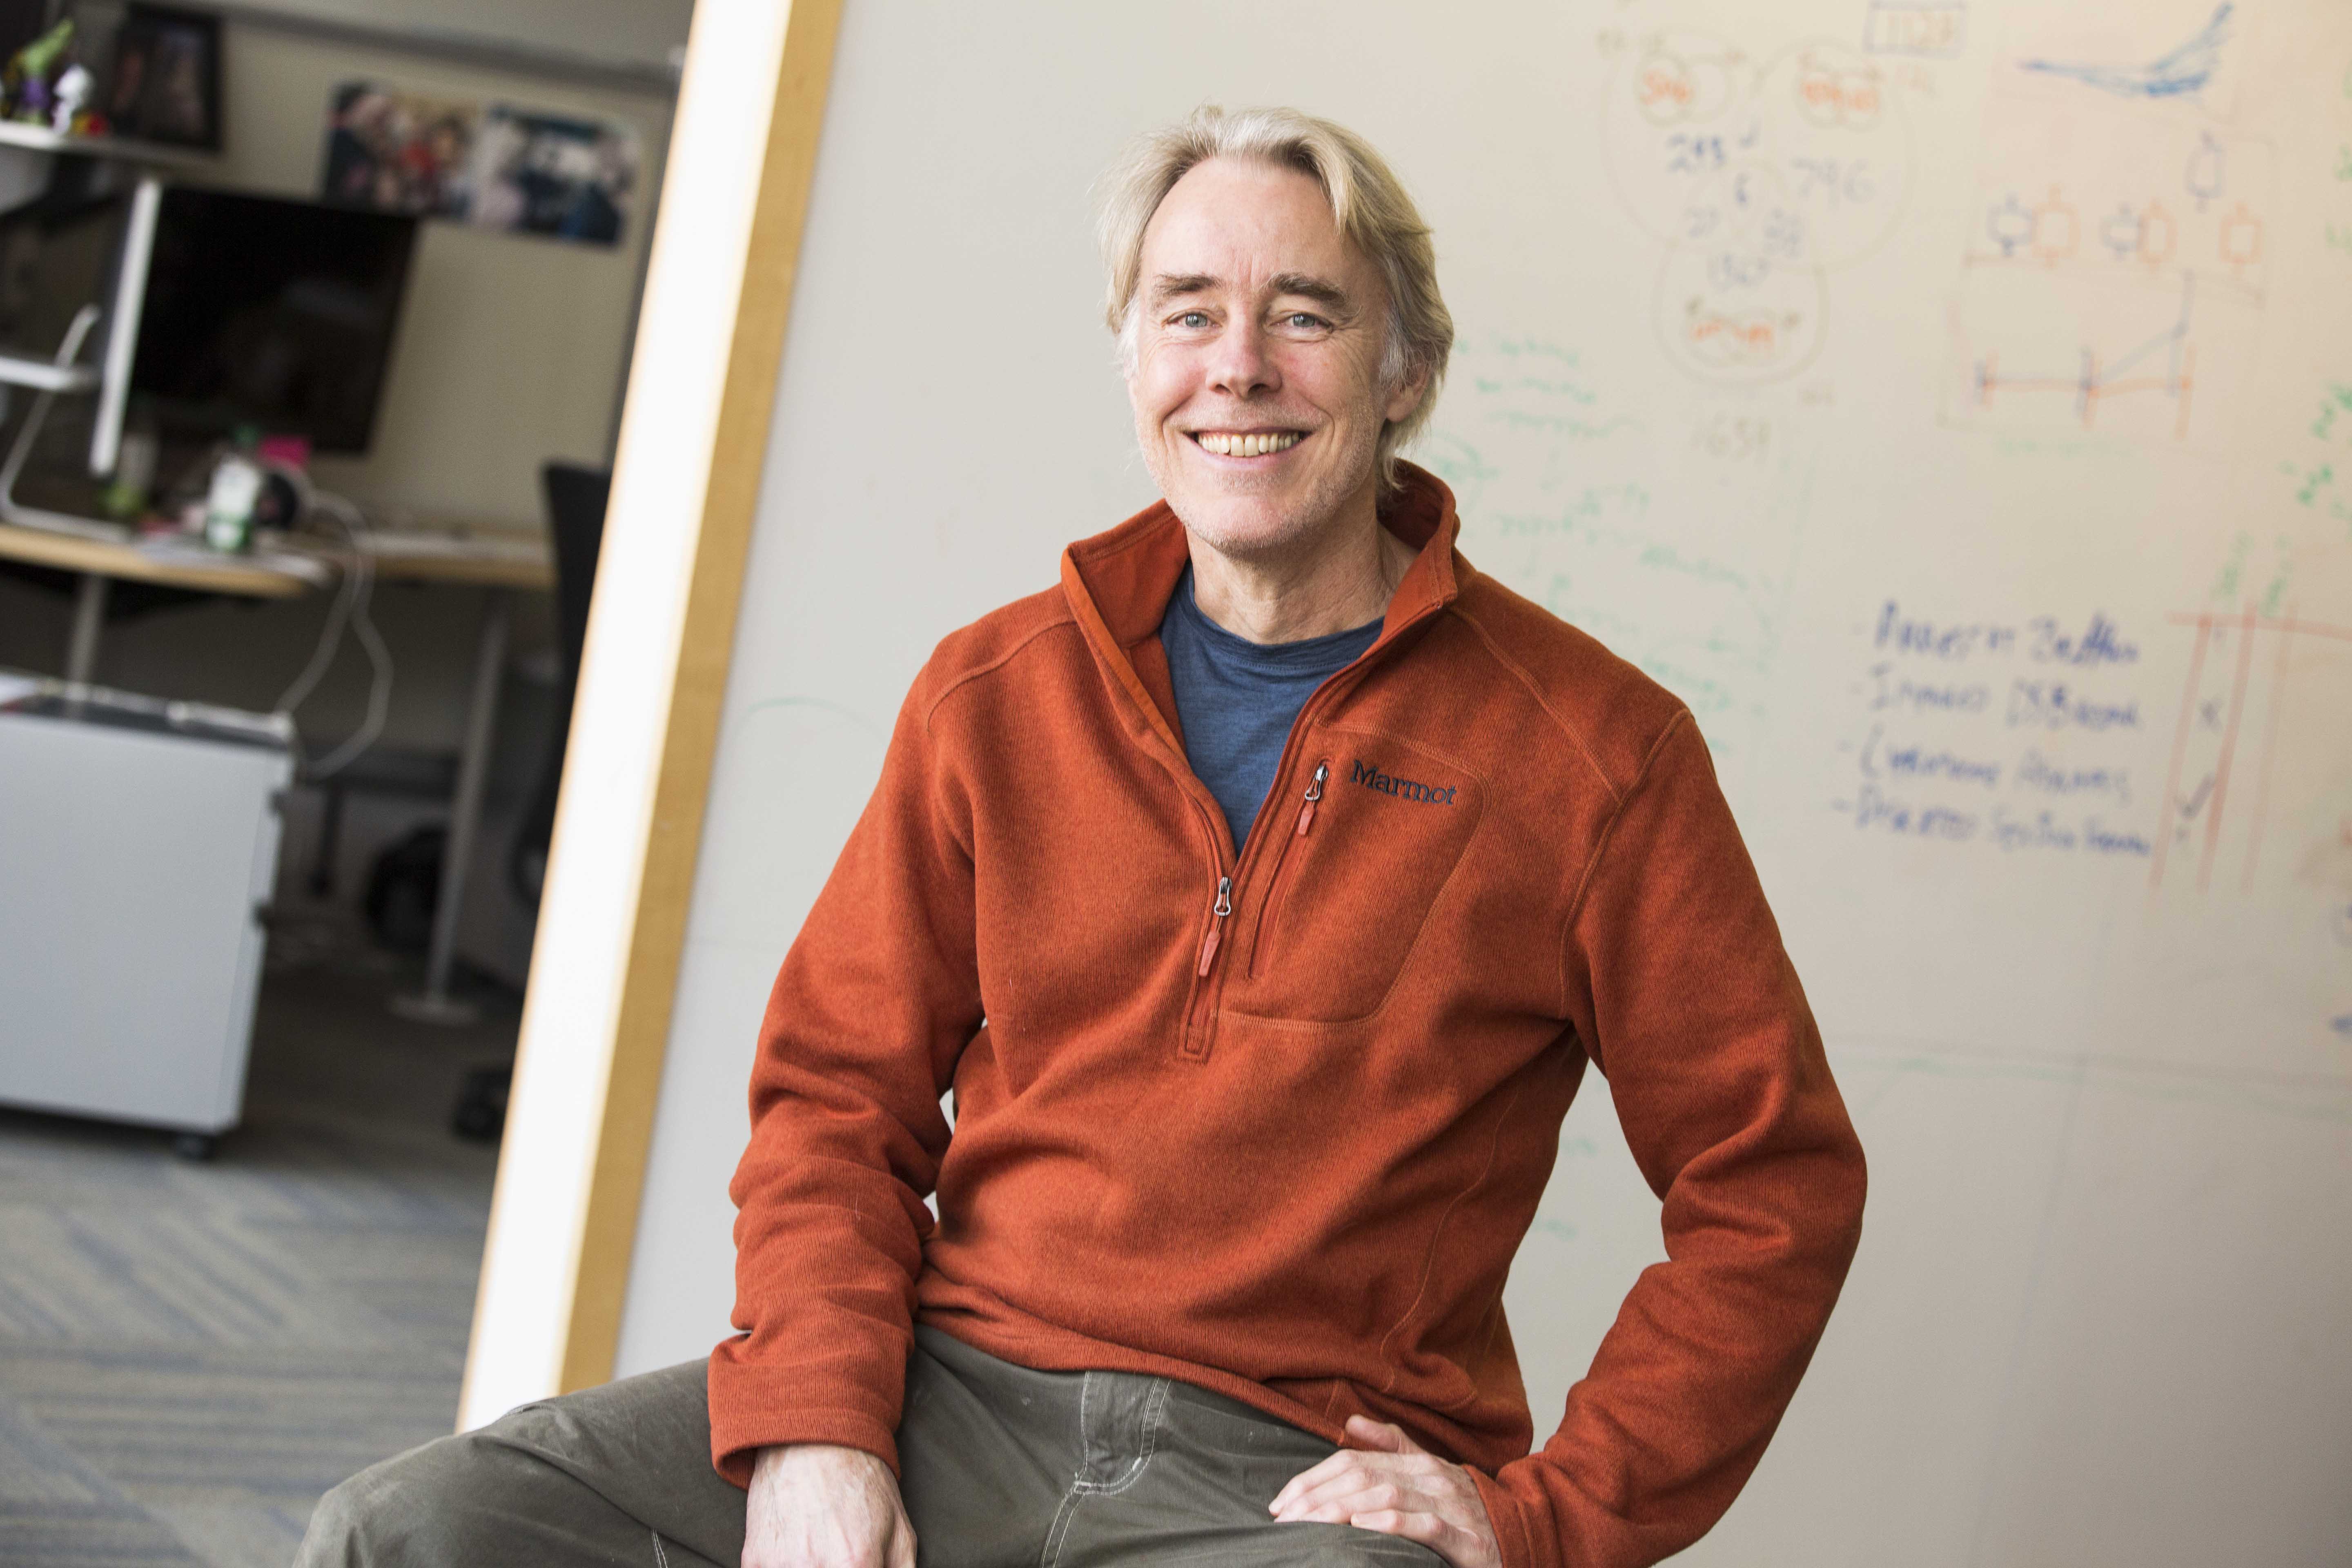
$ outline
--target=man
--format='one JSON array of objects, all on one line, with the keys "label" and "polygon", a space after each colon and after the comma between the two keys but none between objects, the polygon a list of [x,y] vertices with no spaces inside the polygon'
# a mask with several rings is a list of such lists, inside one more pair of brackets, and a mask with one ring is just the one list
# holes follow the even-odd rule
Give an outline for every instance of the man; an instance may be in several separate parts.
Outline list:
[{"label": "man", "polygon": [[[1761,1454],[1830,1311],[1858,1235],[1863,1162],[1795,976],[1689,715],[1667,692],[1462,559],[1450,495],[1393,452],[1425,417],[1452,340],[1426,231],[1390,172],[1349,132],[1290,111],[1202,112],[1147,142],[1113,182],[1104,226],[1111,298],[1140,446],[1165,502],[1066,552],[1062,583],[948,637],[908,694],[876,793],[777,978],[752,1079],[753,1138],[737,1174],[740,1333],[699,1363],[534,1406],[358,1477],[321,1505],[307,1563],[743,1563],[747,1568],[911,1568],[1010,1563],[1448,1562],[1456,1567],[1645,1564],[1684,1547],[1720,1516]],[[1633,1153],[1662,1200],[1669,1260],[1644,1273],[1539,1454],[1500,1303],[1505,1277],[1551,1171],[1559,1127],[1588,1059],[1607,1073]]]}]

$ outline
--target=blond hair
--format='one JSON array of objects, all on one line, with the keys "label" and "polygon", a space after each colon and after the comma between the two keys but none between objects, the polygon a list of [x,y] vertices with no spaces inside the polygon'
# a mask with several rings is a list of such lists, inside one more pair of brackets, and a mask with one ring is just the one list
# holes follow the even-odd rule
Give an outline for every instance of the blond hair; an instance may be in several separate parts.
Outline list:
[{"label": "blond hair", "polygon": [[1336,123],[1284,107],[1232,111],[1203,105],[1184,119],[1139,140],[1101,182],[1098,234],[1108,274],[1107,321],[1118,340],[1122,363],[1131,374],[1138,355],[1138,299],[1144,233],[1161,201],[1188,171],[1216,157],[1234,157],[1298,170],[1318,182],[1339,229],[1378,268],[1387,288],[1389,316],[1380,370],[1382,384],[1392,388],[1416,372],[1426,372],[1427,388],[1410,415],[1383,427],[1376,452],[1381,488],[1393,489],[1396,450],[1422,428],[1433,411],[1453,343],[1454,325],[1437,287],[1432,234],[1390,166],[1362,138]]}]

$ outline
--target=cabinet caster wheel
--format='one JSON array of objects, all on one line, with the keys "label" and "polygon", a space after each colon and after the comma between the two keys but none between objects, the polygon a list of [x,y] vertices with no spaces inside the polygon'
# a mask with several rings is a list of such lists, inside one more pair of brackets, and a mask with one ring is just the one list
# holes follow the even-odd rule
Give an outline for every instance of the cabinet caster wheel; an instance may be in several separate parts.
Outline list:
[{"label": "cabinet caster wheel", "polygon": [[172,1145],[173,1153],[182,1159],[194,1163],[209,1162],[215,1153],[216,1140],[215,1135],[196,1132],[183,1132],[175,1135]]}]

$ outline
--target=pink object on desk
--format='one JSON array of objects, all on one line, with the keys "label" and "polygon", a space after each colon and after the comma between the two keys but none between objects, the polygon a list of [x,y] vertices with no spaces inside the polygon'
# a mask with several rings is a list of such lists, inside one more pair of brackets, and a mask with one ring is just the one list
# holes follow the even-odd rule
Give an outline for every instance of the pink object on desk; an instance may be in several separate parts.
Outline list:
[{"label": "pink object on desk", "polygon": [[257,456],[266,464],[277,464],[306,473],[312,445],[307,437],[296,435],[278,435],[261,437],[257,447]]}]

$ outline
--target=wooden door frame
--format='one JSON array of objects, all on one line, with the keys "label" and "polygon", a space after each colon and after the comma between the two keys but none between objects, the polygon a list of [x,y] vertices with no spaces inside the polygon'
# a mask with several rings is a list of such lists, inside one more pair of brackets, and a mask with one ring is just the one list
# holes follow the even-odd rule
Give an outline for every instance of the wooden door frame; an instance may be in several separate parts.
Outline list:
[{"label": "wooden door frame", "polygon": [[612,1376],[739,605],[843,0],[699,0],[695,10],[640,315],[468,1353],[457,1426],[476,1426],[520,1403],[603,1383]]}]

